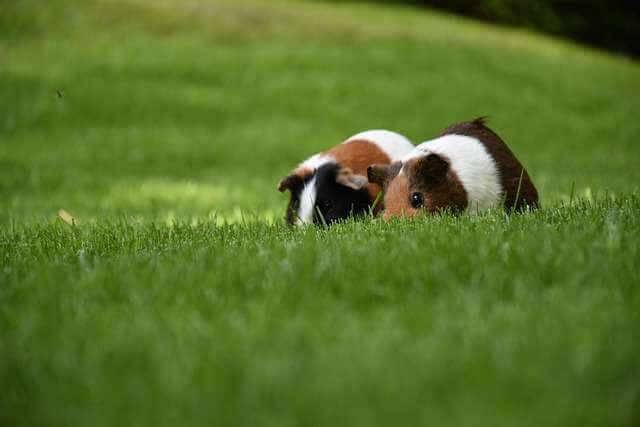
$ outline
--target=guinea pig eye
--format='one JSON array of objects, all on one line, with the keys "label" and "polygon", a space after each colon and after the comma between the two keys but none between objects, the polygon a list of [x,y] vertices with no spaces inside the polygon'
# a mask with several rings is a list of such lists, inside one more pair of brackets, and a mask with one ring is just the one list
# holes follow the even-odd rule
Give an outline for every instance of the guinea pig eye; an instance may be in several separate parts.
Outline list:
[{"label": "guinea pig eye", "polygon": [[411,194],[410,199],[411,206],[415,209],[417,209],[423,206],[423,202],[424,202],[422,194],[418,192],[415,192]]}]

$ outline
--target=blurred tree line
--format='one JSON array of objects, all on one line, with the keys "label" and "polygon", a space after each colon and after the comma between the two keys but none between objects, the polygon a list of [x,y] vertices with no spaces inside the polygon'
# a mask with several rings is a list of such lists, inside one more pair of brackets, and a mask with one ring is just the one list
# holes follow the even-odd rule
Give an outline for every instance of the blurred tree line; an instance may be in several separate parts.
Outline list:
[{"label": "blurred tree line", "polygon": [[640,0],[373,0],[378,2],[416,4],[428,6],[489,21],[513,26],[528,27],[614,51],[623,52],[640,57]]}]

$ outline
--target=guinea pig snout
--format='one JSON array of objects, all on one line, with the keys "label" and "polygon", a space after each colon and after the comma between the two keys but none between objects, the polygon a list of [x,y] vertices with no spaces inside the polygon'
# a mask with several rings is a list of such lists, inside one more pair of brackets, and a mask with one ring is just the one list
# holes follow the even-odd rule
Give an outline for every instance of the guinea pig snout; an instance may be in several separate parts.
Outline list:
[{"label": "guinea pig snout", "polygon": [[389,221],[390,220],[395,216],[392,212],[385,210],[383,214],[383,218],[385,221]]},{"label": "guinea pig snout", "polygon": [[385,196],[385,207],[383,215],[383,220],[389,220],[394,217],[408,217],[413,216],[414,212],[409,202],[409,194],[408,181],[404,175],[397,175],[389,184]]}]

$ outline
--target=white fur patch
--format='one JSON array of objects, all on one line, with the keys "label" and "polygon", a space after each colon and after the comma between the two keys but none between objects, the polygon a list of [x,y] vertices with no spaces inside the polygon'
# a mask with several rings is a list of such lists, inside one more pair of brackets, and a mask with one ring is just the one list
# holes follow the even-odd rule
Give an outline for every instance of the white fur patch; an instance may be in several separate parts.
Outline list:
[{"label": "white fur patch", "polygon": [[[422,143],[403,159],[403,162],[432,153],[444,156],[449,159],[451,169],[456,173],[467,193],[468,203],[467,209],[473,214],[499,205],[502,199],[503,192],[496,163],[484,146],[478,139],[472,137],[452,134]],[[404,174],[404,165],[400,172]]]},{"label": "white fur patch", "polygon": [[354,140],[366,140],[375,144],[390,157],[391,162],[400,160],[414,149],[414,147],[410,140],[401,134],[392,131],[384,130],[369,130],[357,134],[347,139],[344,143],[348,143]]},{"label": "white fur patch", "polygon": [[[307,183],[301,192],[300,197],[300,203],[297,213],[296,211],[297,216],[294,221],[296,225],[313,224],[313,215],[317,193],[315,184],[316,180],[315,175]],[[323,153],[319,153],[312,156],[300,164],[299,167],[309,168],[313,174],[320,167],[328,163],[335,162],[335,159],[331,156]]]},{"label": "white fur patch", "polygon": [[313,223],[313,213],[317,194],[316,185],[316,177],[314,176],[305,186],[302,191],[300,197],[300,203],[298,211],[298,218],[295,219],[295,225],[301,225]]},{"label": "white fur patch", "polygon": [[300,167],[308,168],[314,171],[323,165],[335,161],[332,156],[323,153],[319,153],[312,156],[300,164]]}]

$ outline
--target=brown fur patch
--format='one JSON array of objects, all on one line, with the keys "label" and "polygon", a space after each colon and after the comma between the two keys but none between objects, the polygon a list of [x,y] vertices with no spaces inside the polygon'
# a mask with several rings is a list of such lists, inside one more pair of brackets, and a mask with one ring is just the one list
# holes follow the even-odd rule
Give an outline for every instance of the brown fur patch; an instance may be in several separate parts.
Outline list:
[{"label": "brown fur patch", "polygon": [[367,176],[370,183],[374,183],[380,185],[383,189],[384,192],[389,183],[399,172],[402,166],[402,162],[397,161],[392,164],[375,164],[368,167],[367,172]]},{"label": "brown fur patch", "polygon": [[282,179],[278,184],[277,189],[278,191],[283,192],[286,190],[294,190],[296,186],[301,185],[304,181],[308,175],[312,174],[312,170],[306,167],[299,167],[291,174]]},{"label": "brown fur patch", "polygon": [[387,189],[384,202],[386,206],[382,217],[387,221],[393,217],[412,217],[418,212],[411,207],[409,200],[409,187],[407,179],[405,175],[398,175],[389,182]]},{"label": "brown fur patch", "polygon": [[337,163],[344,167],[350,168],[354,174],[358,175],[367,176],[367,167],[376,163],[388,164],[390,160],[387,154],[383,151],[374,143],[364,140],[354,140],[350,142],[339,144],[325,153],[336,159]]},{"label": "brown fur patch", "polygon": [[[425,171],[425,164],[427,156],[410,160],[405,167],[405,172],[408,178],[409,193],[418,192],[423,195],[424,203],[424,207],[429,213],[433,213],[447,209],[455,213],[463,211],[467,208],[468,202],[467,193],[457,175],[452,169],[448,168],[440,180],[429,179]],[[440,156],[445,161],[449,163],[448,159]]]},{"label": "brown fur patch", "polygon": [[[439,136],[452,134],[469,136],[478,139],[485,147],[497,165],[505,200],[504,207],[508,209],[514,208],[518,212],[529,206],[533,208],[538,207],[539,201],[537,191],[526,170],[506,144],[497,134],[487,127],[485,119],[481,117],[469,122],[455,124],[445,129]],[[517,189],[520,184],[519,195]]]},{"label": "brown fur patch", "polygon": [[[367,178],[367,168],[371,165],[376,163],[387,164],[390,162],[388,155],[375,144],[366,140],[354,140],[347,143],[340,144],[332,148],[325,153],[333,157],[337,163],[344,167],[352,170],[355,175],[361,175]],[[381,187],[373,183],[368,183],[366,187],[372,201],[373,202],[381,191]],[[375,208],[375,213],[380,210],[382,204],[380,202]]]}]

